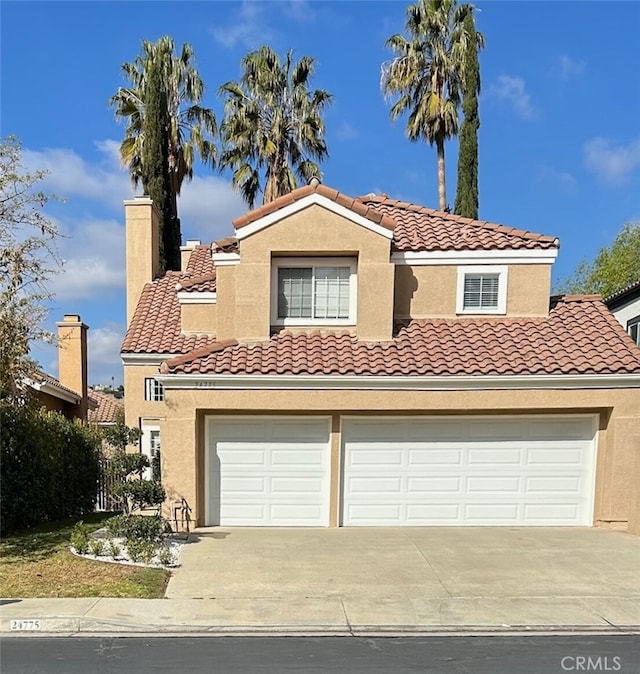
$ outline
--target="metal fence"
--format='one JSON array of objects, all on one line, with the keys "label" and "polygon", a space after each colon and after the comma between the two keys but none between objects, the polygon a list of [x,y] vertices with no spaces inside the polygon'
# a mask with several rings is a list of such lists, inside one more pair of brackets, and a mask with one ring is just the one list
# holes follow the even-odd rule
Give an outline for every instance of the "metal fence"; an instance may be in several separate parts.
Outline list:
[{"label": "metal fence", "polygon": [[98,486],[96,505],[96,511],[102,512],[106,512],[118,510],[120,501],[113,493],[114,486],[120,482],[119,478],[109,473],[110,459],[101,459],[100,464],[100,472]]}]

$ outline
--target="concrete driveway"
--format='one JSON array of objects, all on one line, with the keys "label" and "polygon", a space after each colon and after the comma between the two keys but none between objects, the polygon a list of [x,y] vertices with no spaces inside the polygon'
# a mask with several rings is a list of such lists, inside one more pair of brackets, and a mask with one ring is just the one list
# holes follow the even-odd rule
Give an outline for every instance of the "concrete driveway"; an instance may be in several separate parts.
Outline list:
[{"label": "concrete driveway", "polygon": [[558,625],[570,618],[572,624],[592,624],[595,615],[605,623],[640,626],[640,538],[622,532],[583,528],[355,528],[333,529],[270,528],[217,528],[197,530],[197,540],[183,548],[180,565],[169,582],[166,596],[173,599],[262,600],[277,599],[293,602],[313,599],[338,600],[358,624],[424,623],[432,613],[438,613],[438,620],[451,624],[456,622],[455,612],[463,613],[465,621],[473,623],[474,612],[479,612],[477,625],[502,616],[507,623],[512,613],[528,623]]}]

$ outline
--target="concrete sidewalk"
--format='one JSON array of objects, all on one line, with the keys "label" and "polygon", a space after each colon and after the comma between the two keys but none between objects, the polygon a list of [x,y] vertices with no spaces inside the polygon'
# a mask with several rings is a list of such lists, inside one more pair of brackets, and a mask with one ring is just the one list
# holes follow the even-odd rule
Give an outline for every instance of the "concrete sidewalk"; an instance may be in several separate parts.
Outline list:
[{"label": "concrete sidewalk", "polygon": [[640,631],[640,538],[616,531],[575,528],[435,528],[289,529],[260,529],[230,528],[200,529],[182,551],[179,566],[170,580],[165,599],[48,599],[0,600],[0,632],[26,635],[20,629],[31,624],[11,621],[39,621],[40,633],[85,634],[114,633],[294,633],[319,634],[560,631],[565,630]]}]

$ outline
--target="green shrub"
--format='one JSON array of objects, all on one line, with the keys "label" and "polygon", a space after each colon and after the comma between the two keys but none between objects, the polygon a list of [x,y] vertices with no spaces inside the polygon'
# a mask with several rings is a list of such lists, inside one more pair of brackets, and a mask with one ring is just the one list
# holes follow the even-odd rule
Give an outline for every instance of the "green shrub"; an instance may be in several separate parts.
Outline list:
[{"label": "green shrub", "polygon": [[71,546],[75,549],[78,554],[86,554],[89,549],[89,539],[87,526],[80,520],[73,528],[70,540]]},{"label": "green shrub", "polygon": [[114,560],[118,558],[122,553],[122,547],[114,540],[110,540],[108,544],[108,553]]},{"label": "green shrub", "polygon": [[159,551],[158,555],[158,559],[160,563],[164,566],[171,566],[175,564],[175,557],[171,549],[165,546],[162,546]]},{"label": "green shrub", "polygon": [[127,551],[130,560],[134,562],[142,562],[146,564],[150,564],[155,556],[157,549],[157,543],[149,540],[132,540],[127,543]]},{"label": "green shrub", "polygon": [[3,535],[16,529],[28,527],[44,522],[82,515],[94,511],[99,473],[99,451],[101,439],[93,428],[70,421],[60,414],[31,406],[0,405],[2,437],[0,452],[0,531]]},{"label": "green shrub", "polygon": [[144,480],[129,480],[114,487],[114,492],[118,495],[129,499],[133,508],[143,508],[151,506],[158,506],[162,504],[166,497],[166,492],[160,483],[154,481]]},{"label": "green shrub", "polygon": [[107,530],[110,536],[126,539],[127,543],[131,541],[159,541],[167,530],[167,523],[162,517],[158,516],[126,515],[119,515],[113,517],[106,521]]},{"label": "green shrub", "polygon": [[88,549],[91,554],[98,557],[104,555],[104,540],[96,538],[89,539]]}]

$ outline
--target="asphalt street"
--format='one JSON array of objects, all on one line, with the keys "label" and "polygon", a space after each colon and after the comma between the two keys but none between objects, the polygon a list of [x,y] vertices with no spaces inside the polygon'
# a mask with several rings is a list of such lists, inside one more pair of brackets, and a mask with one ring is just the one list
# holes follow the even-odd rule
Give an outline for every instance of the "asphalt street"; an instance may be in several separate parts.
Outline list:
[{"label": "asphalt street", "polygon": [[162,672],[233,672],[291,672],[373,674],[380,672],[402,673],[473,674],[562,674],[566,672],[619,672],[623,674],[638,674],[640,670],[640,634],[616,635],[391,637],[145,637],[90,637],[74,638],[6,637],[1,642],[0,667],[2,674],[111,674],[142,674]]}]

